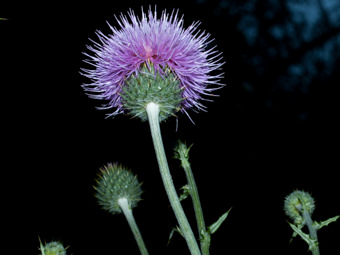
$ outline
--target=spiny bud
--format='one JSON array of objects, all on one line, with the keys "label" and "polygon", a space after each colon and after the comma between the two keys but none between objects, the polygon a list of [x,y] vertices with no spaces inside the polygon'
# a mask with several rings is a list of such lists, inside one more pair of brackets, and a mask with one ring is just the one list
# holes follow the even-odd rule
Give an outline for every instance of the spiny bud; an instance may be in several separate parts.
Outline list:
[{"label": "spiny bud", "polygon": [[169,68],[165,68],[162,72],[156,71],[154,67],[151,63],[148,63],[148,67],[145,63],[137,76],[132,75],[131,77],[126,80],[126,85],[122,89],[123,93],[121,95],[124,108],[130,112],[134,117],[138,117],[145,121],[148,119],[146,108],[147,105],[152,102],[159,105],[160,110],[159,117],[160,122],[166,119],[181,109],[180,105],[183,100],[182,95],[182,89],[180,89],[180,82],[175,75]]},{"label": "spiny bud", "polygon": [[284,208],[286,215],[290,217],[293,220],[296,225],[304,225],[305,221],[301,214],[306,210],[311,216],[313,212],[315,207],[315,205],[314,200],[310,194],[306,192],[302,191],[296,190],[286,197],[284,203]]},{"label": "spiny bud", "polygon": [[97,185],[95,188],[97,192],[95,196],[98,200],[99,204],[102,205],[103,209],[107,210],[113,214],[121,213],[122,211],[118,203],[119,198],[126,198],[129,204],[130,208],[136,207],[139,200],[141,200],[141,196],[142,192],[141,185],[138,181],[136,176],[134,176],[132,172],[121,165],[109,163],[101,169],[100,168],[101,172],[97,181]]},{"label": "spiny bud", "polygon": [[43,245],[41,242],[40,245],[41,255],[66,255],[66,250],[60,242],[53,241]]},{"label": "spiny bud", "polygon": [[186,144],[179,140],[175,148],[174,149],[175,154],[174,157],[181,160],[185,159],[188,160],[189,158],[189,152],[193,144],[188,147],[187,146]]}]

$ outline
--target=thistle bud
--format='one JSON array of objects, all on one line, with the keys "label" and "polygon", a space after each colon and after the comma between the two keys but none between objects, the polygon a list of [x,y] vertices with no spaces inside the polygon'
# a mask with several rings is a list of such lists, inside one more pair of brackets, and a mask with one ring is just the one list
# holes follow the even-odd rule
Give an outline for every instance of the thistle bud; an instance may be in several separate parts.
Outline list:
[{"label": "thistle bud", "polygon": [[293,192],[285,198],[284,204],[284,208],[286,215],[290,217],[294,222],[294,224],[299,225],[303,225],[305,224],[305,220],[302,215],[306,210],[311,216],[314,210],[315,206],[314,200],[310,194],[306,192],[297,190]]},{"label": "thistle bud", "polygon": [[66,255],[66,250],[60,242],[53,241],[43,245],[41,242],[40,245],[41,255]]},{"label": "thistle bud", "polygon": [[97,181],[97,185],[95,188],[97,192],[95,196],[98,200],[99,204],[106,210],[113,214],[121,213],[122,211],[118,202],[119,199],[126,198],[128,202],[130,208],[136,207],[139,200],[141,200],[141,193],[142,195],[141,185],[138,181],[136,176],[133,175],[132,172],[121,165],[109,163],[101,169],[100,168],[101,172]]}]

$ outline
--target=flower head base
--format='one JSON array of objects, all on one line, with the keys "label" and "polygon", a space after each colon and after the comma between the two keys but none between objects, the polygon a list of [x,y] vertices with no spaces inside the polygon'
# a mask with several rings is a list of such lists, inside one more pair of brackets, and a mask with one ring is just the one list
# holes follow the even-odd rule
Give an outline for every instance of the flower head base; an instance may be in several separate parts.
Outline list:
[{"label": "flower head base", "polygon": [[284,205],[285,214],[295,221],[293,222],[298,225],[303,225],[305,224],[304,219],[302,216],[303,212],[307,211],[311,216],[315,208],[315,205],[313,197],[308,193],[306,192],[297,190],[293,192],[285,198]]},{"label": "flower head base", "polygon": [[180,110],[180,103],[184,100],[181,96],[182,91],[179,87],[179,81],[169,69],[164,71],[163,77],[158,73],[156,73],[154,68],[151,63],[150,71],[146,65],[141,68],[139,75],[135,77],[133,76],[126,81],[126,86],[123,87],[121,95],[123,104],[125,109],[129,110],[130,114],[136,117],[140,117],[144,122],[148,119],[146,111],[146,107],[148,103],[152,102],[159,105],[160,109],[159,117],[159,121],[165,120],[171,115]]},{"label": "flower head base", "polygon": [[[198,22],[194,23],[186,29],[183,28],[183,19],[178,19],[177,14],[173,12],[170,16],[165,12],[162,13],[161,18],[157,20],[157,13],[149,10],[147,14],[143,12],[141,20],[137,18],[132,10],[129,14],[130,22],[126,16],[121,15],[118,21],[120,29],[111,27],[113,34],[108,36],[98,32],[100,43],[95,43],[94,47],[88,46],[89,50],[93,52],[95,56],[85,53],[89,58],[86,62],[94,66],[94,69],[82,69],[82,74],[91,79],[92,83],[82,85],[91,98],[106,100],[107,104],[103,105],[102,109],[111,108],[115,111],[108,116],[112,116],[130,111],[130,108],[125,106],[128,98],[123,96],[126,92],[125,87],[135,79],[144,74],[146,65],[150,72],[154,72],[156,77],[171,80],[171,85],[176,82],[176,90],[180,91],[181,101],[175,100],[174,110],[178,108],[185,113],[187,109],[205,110],[205,108],[200,102],[205,95],[212,95],[211,92],[222,86],[219,82],[223,74],[211,75],[211,72],[220,68],[222,64],[220,54],[213,48],[206,50],[210,34],[197,32]],[[158,98],[164,99],[164,94],[160,94]],[[173,97],[171,88],[169,97]]]},{"label": "flower head base", "polygon": [[114,164],[109,164],[101,169],[101,173],[97,181],[97,185],[95,188],[97,192],[96,197],[101,205],[102,205],[103,209],[107,210],[113,214],[121,213],[122,211],[118,202],[118,200],[122,198],[126,198],[129,204],[130,208],[134,208],[141,199],[142,190],[141,189],[141,184],[138,182],[137,177],[133,175],[131,171],[127,169],[120,165]]},{"label": "flower head base", "polygon": [[41,242],[40,245],[41,255],[66,255],[66,250],[60,242],[53,241],[43,245]]}]

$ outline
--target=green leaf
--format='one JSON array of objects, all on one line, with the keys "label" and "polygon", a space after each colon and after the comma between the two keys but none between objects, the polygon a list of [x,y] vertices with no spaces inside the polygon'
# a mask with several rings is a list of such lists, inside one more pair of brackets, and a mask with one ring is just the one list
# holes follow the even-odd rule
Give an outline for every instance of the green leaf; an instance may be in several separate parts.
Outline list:
[{"label": "green leaf", "polygon": [[309,245],[309,249],[312,250],[312,248],[318,246],[318,245],[317,241],[311,238],[310,237],[309,235],[305,233],[298,227],[293,224],[289,223],[289,224],[294,231],[296,233]]},{"label": "green leaf", "polygon": [[183,236],[182,232],[178,226],[177,227],[172,229],[170,233],[167,245],[169,245],[170,242],[173,236],[174,232],[175,232],[179,233],[183,238]]},{"label": "green leaf", "polygon": [[187,198],[190,194],[190,189],[188,184],[186,185],[181,188],[183,191],[184,192],[180,195],[179,200],[181,201]]},{"label": "green leaf", "polygon": [[338,218],[339,220],[340,216],[340,215],[336,216],[327,220],[323,221],[319,223],[318,222],[314,222],[314,225],[318,228],[316,229],[321,229],[323,227],[328,225],[332,222],[335,222]]},{"label": "green leaf", "polygon": [[[294,238],[298,235],[297,232],[294,231],[290,240],[290,244]],[[301,230],[303,228],[304,224],[295,224],[296,227]],[[287,222],[289,223],[288,220]]]},{"label": "green leaf", "polygon": [[299,235],[302,239],[308,243],[310,242],[310,238],[308,234],[305,233],[299,228],[293,224],[292,223],[288,223],[295,233]]},{"label": "green leaf", "polygon": [[289,243],[291,243],[293,239],[297,236],[297,233],[295,232],[293,232],[292,236]]},{"label": "green leaf", "polygon": [[215,223],[211,224],[208,228],[209,233],[212,234],[216,232],[223,222],[224,222],[228,215],[231,209],[230,209],[220,217]]}]

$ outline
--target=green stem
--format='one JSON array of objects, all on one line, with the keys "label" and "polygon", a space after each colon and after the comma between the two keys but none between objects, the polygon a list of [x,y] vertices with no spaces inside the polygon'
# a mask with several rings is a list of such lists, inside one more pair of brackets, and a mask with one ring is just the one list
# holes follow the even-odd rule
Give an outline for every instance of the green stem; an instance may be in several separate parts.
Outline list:
[{"label": "green stem", "polygon": [[310,215],[306,209],[304,209],[302,214],[303,218],[304,218],[309,231],[310,237],[311,239],[315,240],[315,245],[312,246],[311,249],[313,255],[320,255],[318,244],[317,230],[315,226],[313,226],[313,222]]},{"label": "green stem", "polygon": [[130,207],[126,198],[120,198],[118,201],[118,203],[124,214],[132,231],[139,248],[140,251],[142,255],[147,255],[149,254],[147,250],[144,242],[140,232],[133,215]]},{"label": "green stem", "polygon": [[194,235],[180,202],[175,188],[172,179],[168,165],[163,145],[159,122],[159,105],[152,102],[147,105],[146,110],[148,117],[152,138],[159,167],[164,186],[175,215],[179,224],[181,231],[186,241],[190,251],[192,255],[201,255],[200,251]]},{"label": "green stem", "polygon": [[[201,205],[197,187],[194,177],[193,173],[192,172],[190,163],[188,159],[190,157],[187,155],[183,155],[184,151],[182,150],[183,151],[179,151],[179,157],[181,161],[181,164],[185,172],[186,176],[188,182],[190,195],[192,199],[198,228],[199,232],[200,242],[202,253],[204,255],[209,255],[210,235],[211,234],[206,231],[206,227],[204,219],[203,212]],[[188,149],[187,148],[186,153],[187,154],[188,153]]]}]

